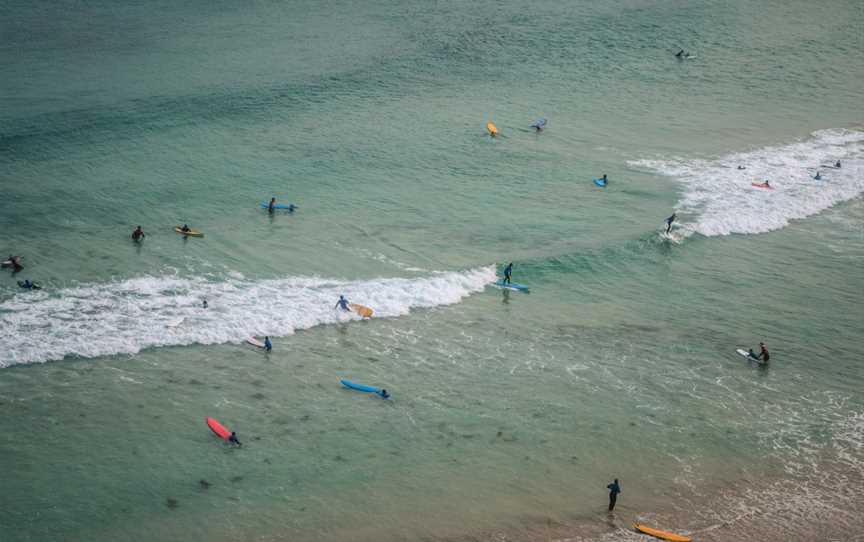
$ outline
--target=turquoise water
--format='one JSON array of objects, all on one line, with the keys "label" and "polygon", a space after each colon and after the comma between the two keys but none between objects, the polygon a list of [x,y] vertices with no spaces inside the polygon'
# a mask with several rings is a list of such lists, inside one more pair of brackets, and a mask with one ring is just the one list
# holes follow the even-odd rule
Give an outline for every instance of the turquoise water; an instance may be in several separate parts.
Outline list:
[{"label": "turquoise water", "polygon": [[[628,526],[640,520],[707,540],[848,538],[861,529],[864,413],[861,333],[864,247],[861,8],[855,3],[645,3],[475,2],[465,5],[420,3],[78,4],[10,2],[0,8],[0,252],[23,255],[24,271],[0,275],[0,465],[5,475],[0,518],[3,540],[387,540],[592,538],[639,539]],[[203,423],[211,415],[239,433],[243,449],[222,446]],[[755,367],[733,351],[763,341],[772,349],[771,366]],[[386,387],[394,394],[389,402],[340,388],[340,378]],[[339,294],[376,310],[368,322],[332,310]],[[490,287],[508,261],[529,295]],[[614,515],[605,513],[605,486],[617,476],[624,490]],[[300,209],[269,215],[257,205],[273,196]],[[267,355],[243,343],[251,335],[273,337],[274,351]],[[172,228],[186,222],[205,237],[183,239]],[[659,233],[672,210],[680,217],[670,238]],[[43,290],[24,293],[15,282],[35,279]],[[148,237],[136,246],[128,235],[140,223]],[[550,120],[542,134],[527,127],[540,116]],[[750,186],[766,178],[776,187],[771,193]],[[611,181],[603,190],[590,181],[605,172]],[[488,138],[487,121],[495,122],[502,135]],[[680,47],[695,55],[683,61],[673,57]]]}]

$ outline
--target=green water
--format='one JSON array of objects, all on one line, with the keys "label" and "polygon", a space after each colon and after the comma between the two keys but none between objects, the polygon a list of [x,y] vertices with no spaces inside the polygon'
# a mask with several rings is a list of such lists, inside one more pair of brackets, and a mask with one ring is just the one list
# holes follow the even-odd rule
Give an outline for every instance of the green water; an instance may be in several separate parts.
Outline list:
[{"label": "green water", "polygon": [[[6,2],[0,9],[0,251],[23,255],[24,271],[0,277],[0,441],[2,540],[384,540],[493,539],[495,532],[527,541],[557,535],[639,539],[628,527],[637,520],[696,534],[700,540],[847,538],[861,531],[864,413],[861,333],[864,247],[861,8],[854,2],[603,3],[523,2],[421,3],[91,4]],[[331,310],[340,292],[376,310],[366,322]],[[509,260],[529,295],[487,286]],[[203,424],[210,415],[239,433],[243,448],[227,448]],[[390,402],[342,389],[340,378],[389,388]],[[734,353],[767,341],[772,364],[761,368]],[[605,486],[617,476],[624,490],[614,515],[607,515]],[[271,335],[275,348],[269,355],[242,343],[246,336]],[[300,208],[270,215],[257,205],[273,196]],[[673,209],[680,215],[671,242],[658,234]],[[204,238],[182,238],[171,229],[182,222],[204,232]],[[748,185],[766,177],[778,188],[766,194]],[[25,293],[15,282],[35,279],[44,289]],[[128,240],[138,223],[148,235],[141,245]],[[540,116],[550,120],[541,134],[527,127]],[[611,181],[603,190],[590,181],[605,172]],[[502,132],[496,139],[484,133],[490,119]],[[677,61],[679,47],[695,56]],[[824,184],[809,178],[821,167]]]}]

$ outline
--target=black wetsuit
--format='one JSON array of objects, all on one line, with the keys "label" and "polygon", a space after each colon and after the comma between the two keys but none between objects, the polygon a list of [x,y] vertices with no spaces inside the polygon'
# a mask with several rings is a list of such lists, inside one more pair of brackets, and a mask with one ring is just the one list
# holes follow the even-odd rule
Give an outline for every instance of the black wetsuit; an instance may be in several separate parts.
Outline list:
[{"label": "black wetsuit", "polygon": [[617,496],[621,491],[620,487],[617,480],[607,486],[610,491],[609,498],[609,505],[608,510],[611,511],[614,509],[617,500]]}]

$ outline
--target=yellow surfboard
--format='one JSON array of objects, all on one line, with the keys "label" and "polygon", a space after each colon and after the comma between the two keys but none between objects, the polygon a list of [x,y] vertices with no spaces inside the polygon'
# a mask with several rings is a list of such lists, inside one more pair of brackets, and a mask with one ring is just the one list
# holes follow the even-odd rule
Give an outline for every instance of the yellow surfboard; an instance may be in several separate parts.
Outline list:
[{"label": "yellow surfboard", "polygon": [[364,318],[371,318],[374,311],[370,308],[362,305],[352,303],[349,304],[349,308]]},{"label": "yellow surfboard", "polygon": [[498,130],[494,123],[490,121],[490,122],[487,123],[486,127],[490,135],[494,137],[498,134]]},{"label": "yellow surfboard", "polygon": [[634,527],[637,530],[655,537],[673,542],[692,542],[690,537],[656,529],[640,524],[635,524]]},{"label": "yellow surfboard", "polygon": [[175,232],[176,232],[182,235],[199,237],[204,235],[199,231],[190,229],[189,231],[185,232],[183,231],[181,226],[177,226],[174,228]]}]

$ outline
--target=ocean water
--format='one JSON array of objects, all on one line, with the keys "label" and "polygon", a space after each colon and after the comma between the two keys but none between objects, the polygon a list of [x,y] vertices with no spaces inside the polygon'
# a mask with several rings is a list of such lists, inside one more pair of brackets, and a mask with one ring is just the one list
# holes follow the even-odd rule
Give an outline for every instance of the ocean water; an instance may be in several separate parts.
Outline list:
[{"label": "ocean water", "polygon": [[[641,540],[630,525],[641,521],[706,540],[854,540],[864,526],[864,343],[862,337],[864,278],[864,12],[858,2],[478,2],[32,3],[14,0],[0,5],[0,254],[21,254],[25,270],[0,274],[0,540],[79,540]],[[243,448],[228,448],[203,423],[210,415],[238,433]],[[369,321],[333,310],[340,294],[376,310]],[[341,378],[388,388],[390,402],[342,389]],[[734,353],[764,341],[772,352],[770,366],[758,366]],[[528,294],[491,286],[509,261]],[[616,476],[624,488],[614,514],[607,514],[605,486]],[[273,196],[299,209],[270,215],[258,205]],[[269,355],[244,343],[252,335],[274,339]],[[185,222],[205,235],[183,239],[172,228]],[[663,220],[674,211],[679,216],[671,236],[662,236]],[[39,291],[22,291],[15,282],[28,278],[41,284]],[[148,237],[136,245],[128,237],[140,223]],[[550,120],[541,134],[528,127],[540,116]],[[483,127],[494,121],[502,134],[491,139]],[[600,189],[590,179],[606,173],[611,183]],[[773,192],[750,186],[768,179]]]}]

